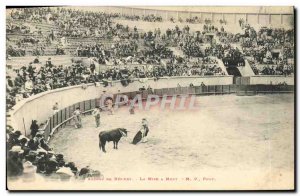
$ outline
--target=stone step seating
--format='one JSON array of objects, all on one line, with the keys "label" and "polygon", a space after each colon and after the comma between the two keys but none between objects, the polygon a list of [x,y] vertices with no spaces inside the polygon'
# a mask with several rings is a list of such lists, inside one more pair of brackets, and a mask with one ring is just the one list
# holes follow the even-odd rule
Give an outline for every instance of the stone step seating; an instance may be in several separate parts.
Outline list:
[{"label": "stone step seating", "polygon": [[[48,48],[44,51],[44,55],[48,56],[52,55],[56,55],[56,48]],[[34,55],[33,51],[35,50],[26,50],[26,56],[34,56]]]},{"label": "stone step seating", "polygon": [[[39,67],[37,66],[45,65],[45,64],[49,57],[50,58],[52,59],[52,63],[55,65],[71,65],[71,60],[73,57],[74,56],[64,55],[47,55],[43,56],[40,56],[39,59],[41,63],[39,64],[34,64],[34,66]],[[22,57],[11,57],[11,60],[8,60],[7,63],[9,65],[14,69],[17,68],[19,68],[24,65],[27,65],[35,59],[35,56],[24,56]]]},{"label": "stone step seating", "polygon": [[110,48],[113,41],[111,40],[100,38],[67,38],[67,40],[68,44],[67,44],[66,48],[71,49],[76,49],[80,44],[87,45],[87,44],[94,45],[95,43],[100,44],[100,43],[104,45],[105,48]]},{"label": "stone step seating", "polygon": [[[113,42],[113,40],[109,39],[99,38],[95,38],[91,37],[87,38],[78,38],[68,37],[67,40],[68,44],[65,47],[65,52],[68,54],[74,54],[78,46],[81,44],[85,45],[88,44],[100,43],[103,44],[106,49],[110,48]],[[46,45],[46,43],[42,35],[29,34],[11,33],[6,36],[11,40],[8,42],[13,43],[17,42],[24,37],[32,37],[40,39],[40,40],[39,44],[33,45],[24,45],[24,47],[26,51],[26,55],[32,55],[33,51],[38,47],[40,47]],[[40,23],[28,22],[29,26],[34,26],[41,29],[43,35],[47,35],[52,29],[58,30],[58,27],[55,26],[50,24],[44,23]],[[46,46],[45,51],[44,49],[45,54],[43,55],[55,55],[56,53],[56,44],[52,44],[51,46]],[[140,50],[147,48],[144,44],[143,38],[138,41],[138,46]],[[143,32],[142,28],[138,28],[138,30],[139,34]],[[132,33],[134,32],[133,29],[128,30]],[[56,36],[57,40],[61,38],[60,36]],[[24,21],[21,22],[24,23]]]},{"label": "stone step seating", "polygon": [[11,33],[7,33],[6,35],[9,40],[14,42],[18,41],[23,38],[30,37],[41,39],[42,39],[43,36],[41,35],[27,34]]},{"label": "stone step seating", "polygon": [[22,25],[29,26],[31,30],[32,31],[36,31],[34,30],[40,29],[44,35],[47,34],[48,34],[53,30],[57,31],[58,29],[58,27],[52,24],[42,23],[37,23],[29,21],[23,22],[25,21],[16,21],[14,20],[12,24],[17,25]]},{"label": "stone step seating", "polygon": [[34,26],[41,29],[43,32],[43,30],[45,31],[58,30],[58,27],[56,25],[52,24],[45,23],[41,23],[27,22],[28,25],[33,26]]}]

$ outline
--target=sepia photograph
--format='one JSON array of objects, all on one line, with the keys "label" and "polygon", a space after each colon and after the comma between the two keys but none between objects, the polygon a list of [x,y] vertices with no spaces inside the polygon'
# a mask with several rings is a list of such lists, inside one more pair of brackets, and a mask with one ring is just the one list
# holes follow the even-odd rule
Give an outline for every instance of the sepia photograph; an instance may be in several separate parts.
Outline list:
[{"label": "sepia photograph", "polygon": [[6,112],[6,174],[6,190],[11,191],[208,191],[294,191],[295,187],[296,114],[295,27],[295,7],[291,6],[97,6],[59,6],[7,6],[5,10],[6,40],[6,82],[5,86]]}]

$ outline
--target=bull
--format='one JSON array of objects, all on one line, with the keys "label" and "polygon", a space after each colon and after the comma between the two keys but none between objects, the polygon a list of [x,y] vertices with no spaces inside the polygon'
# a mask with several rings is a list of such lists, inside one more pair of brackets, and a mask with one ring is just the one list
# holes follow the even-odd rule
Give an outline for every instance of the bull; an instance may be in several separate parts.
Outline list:
[{"label": "bull", "polygon": [[108,142],[113,141],[114,145],[114,149],[118,149],[118,143],[122,136],[123,137],[127,137],[127,130],[123,128],[118,128],[108,131],[103,131],[99,133],[99,147],[101,151],[101,148],[103,152],[106,153],[105,146],[106,142]]}]

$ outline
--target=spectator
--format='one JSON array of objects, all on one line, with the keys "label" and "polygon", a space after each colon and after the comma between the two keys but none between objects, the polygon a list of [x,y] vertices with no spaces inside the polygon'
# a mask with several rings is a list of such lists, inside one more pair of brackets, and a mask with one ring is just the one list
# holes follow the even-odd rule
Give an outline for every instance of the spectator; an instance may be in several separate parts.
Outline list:
[{"label": "spectator", "polygon": [[30,127],[31,133],[31,137],[34,138],[39,130],[39,127],[36,120],[32,120],[32,123]]},{"label": "spectator", "polygon": [[52,111],[53,109],[53,114],[55,115],[59,110],[58,103],[56,102],[53,106]]}]

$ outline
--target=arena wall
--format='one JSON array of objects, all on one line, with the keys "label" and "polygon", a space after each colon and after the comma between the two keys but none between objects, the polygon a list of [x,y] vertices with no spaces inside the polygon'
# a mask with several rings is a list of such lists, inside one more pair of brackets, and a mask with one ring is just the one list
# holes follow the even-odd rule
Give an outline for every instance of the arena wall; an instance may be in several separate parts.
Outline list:
[{"label": "arena wall", "polygon": [[[32,120],[36,120],[40,123],[44,123],[53,113],[52,108],[56,101],[59,105],[59,110],[87,100],[96,99],[100,98],[104,91],[108,94],[126,93],[139,91],[138,90],[143,87],[147,88],[150,86],[153,90],[158,89],[164,89],[180,87],[188,87],[191,83],[195,86],[200,86],[202,82],[207,86],[211,86],[213,88],[211,92],[218,87],[227,85],[226,89],[230,84],[233,88],[233,76],[208,76],[206,77],[183,77],[161,78],[155,82],[153,79],[142,79],[136,80],[125,87],[118,81],[111,83],[110,82],[108,87],[105,87],[101,84],[98,85],[90,84],[85,88],[81,85],[57,89],[39,94],[18,102],[9,113],[8,124],[13,126],[17,130],[19,130],[26,135],[30,134],[30,126]],[[294,85],[294,77],[276,76],[252,76],[249,83],[247,83],[255,89],[257,85],[276,85],[284,82],[288,85]],[[266,87],[266,91],[268,91],[268,87]]]},{"label": "arena wall", "polygon": [[251,76],[250,79],[250,85],[261,84],[271,84],[275,85],[281,83],[286,83],[288,85],[294,85],[294,77],[290,76],[280,76],[282,75],[275,76],[261,75],[257,75],[255,76]]},{"label": "arena wall", "polygon": [[233,76],[208,76],[206,77],[183,77],[161,78],[157,81],[150,79],[143,79],[137,80],[125,87],[119,82],[113,82],[111,86],[105,87],[102,85],[96,86],[93,84],[89,84],[85,90],[82,85],[63,88],[41,93],[19,102],[8,115],[10,115],[9,122],[16,130],[20,130],[23,134],[28,135],[30,131],[31,120],[37,120],[39,124],[44,122],[53,114],[52,107],[57,101],[59,105],[59,109],[61,109],[86,100],[100,98],[104,91],[110,94],[138,91],[142,87],[148,88],[149,86],[153,89],[173,88],[180,86],[189,86],[191,83],[195,86],[200,86],[202,82],[206,85],[229,85],[233,83]]}]

